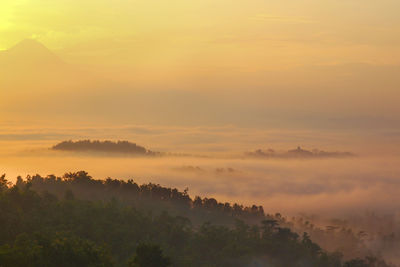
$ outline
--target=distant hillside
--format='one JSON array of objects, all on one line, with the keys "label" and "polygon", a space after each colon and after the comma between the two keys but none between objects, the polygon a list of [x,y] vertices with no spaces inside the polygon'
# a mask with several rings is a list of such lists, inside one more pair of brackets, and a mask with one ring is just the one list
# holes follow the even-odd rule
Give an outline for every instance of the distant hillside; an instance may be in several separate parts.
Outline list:
[{"label": "distant hillside", "polygon": [[246,153],[247,156],[262,158],[336,158],[347,157],[356,156],[352,153],[348,152],[329,152],[315,149],[311,151],[303,149],[300,146],[296,149],[290,150],[286,152],[278,152],[272,149],[265,150],[259,149],[255,151]]},{"label": "distant hillside", "polygon": [[154,152],[147,149],[134,143],[126,141],[119,141],[115,142],[111,141],[87,140],[71,141],[64,141],[59,143],[52,147],[53,150],[67,151],[76,152],[91,152],[112,153],[116,153],[136,155],[149,155],[153,156],[161,153],[158,152]]}]

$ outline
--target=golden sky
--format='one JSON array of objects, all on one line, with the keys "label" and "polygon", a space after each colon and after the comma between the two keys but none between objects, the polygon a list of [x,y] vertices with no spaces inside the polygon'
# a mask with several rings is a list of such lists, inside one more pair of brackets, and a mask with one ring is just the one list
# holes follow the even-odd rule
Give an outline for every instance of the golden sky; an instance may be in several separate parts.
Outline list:
[{"label": "golden sky", "polygon": [[[277,120],[292,114],[309,118],[320,114],[319,121],[328,114],[330,118],[354,116],[350,121],[373,119],[380,122],[388,119],[388,126],[400,119],[398,114],[400,53],[400,0],[349,0],[345,1],[329,0],[203,0],[199,1],[177,0],[89,0],[81,1],[59,0],[2,0],[0,6],[0,49],[7,49],[24,39],[29,38],[39,41],[67,63],[105,79],[129,84],[129,93],[138,89],[199,91],[203,96],[169,96],[175,100],[181,98],[181,108],[176,108],[177,119],[185,105],[199,109],[188,116],[203,114],[205,124],[216,116],[202,113],[204,103],[216,106],[212,113],[226,114],[221,116],[229,117],[233,110],[245,115],[242,120],[248,121],[256,117],[273,117]],[[109,96],[102,95],[96,106],[100,107]],[[164,97],[155,92],[153,96],[162,104]],[[26,102],[30,101],[37,93],[32,91]],[[157,109],[151,108],[145,116],[153,112],[159,114]],[[53,82],[49,87],[58,96]],[[115,109],[121,108],[121,102],[116,101]],[[135,98],[131,94],[121,100]],[[225,103],[218,103],[218,99],[225,99]],[[98,95],[98,87],[92,85],[94,89]],[[93,93],[88,89],[88,95]]]},{"label": "golden sky", "polygon": [[151,64],[174,66],[178,64],[190,65],[193,60],[204,68],[235,68],[245,71],[282,68],[301,65],[339,64],[346,63],[399,64],[400,58],[400,18],[398,14],[400,2],[396,0],[363,0],[336,1],[332,0],[284,0],[280,1],[252,0],[204,0],[200,1],[174,0],[168,1],[156,0],[138,1],[118,0],[94,0],[80,1],[58,0],[2,0],[0,8],[0,48],[6,49],[25,38],[35,38],[51,49],[58,50],[67,59],[74,62],[88,61],[92,64],[104,63],[122,65],[143,62]]}]

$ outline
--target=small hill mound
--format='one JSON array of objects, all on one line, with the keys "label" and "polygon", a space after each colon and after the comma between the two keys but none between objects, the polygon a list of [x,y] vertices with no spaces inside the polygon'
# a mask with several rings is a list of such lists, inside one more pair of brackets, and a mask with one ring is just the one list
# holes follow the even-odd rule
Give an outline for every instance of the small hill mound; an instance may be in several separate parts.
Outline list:
[{"label": "small hill mound", "polygon": [[287,159],[296,158],[308,159],[317,158],[336,158],[351,157],[356,155],[350,152],[344,152],[336,151],[332,152],[315,149],[311,151],[300,148],[302,147],[297,147],[297,149],[290,150],[285,152],[277,152],[272,149],[265,150],[259,149],[255,151],[246,153],[247,156],[261,158],[289,158]]},{"label": "small hill mound", "polygon": [[53,146],[52,150],[66,151],[75,152],[88,152],[111,153],[118,154],[141,155],[148,155],[153,156],[161,153],[151,151],[143,147],[131,142],[125,141],[119,141],[115,142],[111,141],[87,140],[71,141],[64,141]]}]

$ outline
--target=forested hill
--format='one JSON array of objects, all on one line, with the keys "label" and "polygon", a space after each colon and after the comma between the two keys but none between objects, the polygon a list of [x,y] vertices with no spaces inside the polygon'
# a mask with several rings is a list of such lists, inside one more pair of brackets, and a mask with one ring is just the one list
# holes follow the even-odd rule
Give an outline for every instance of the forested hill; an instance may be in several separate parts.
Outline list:
[{"label": "forested hill", "polygon": [[57,144],[52,147],[53,150],[65,151],[74,152],[91,152],[112,153],[116,153],[136,155],[151,155],[153,156],[161,153],[151,151],[143,147],[131,142],[125,141],[121,141],[113,142],[113,141],[85,140],[73,141],[64,141]]},{"label": "forested hill", "polygon": [[43,177],[36,175],[23,179],[19,177],[15,185],[10,184],[4,175],[0,177],[0,266],[124,266],[157,267],[171,266],[216,267],[254,266],[271,267],[354,266],[389,266],[372,256],[365,259],[343,260],[339,253],[328,253],[310,239],[307,233],[300,235],[281,225],[273,216],[264,214],[263,208],[258,206],[246,207],[237,204],[221,203],[214,199],[196,197],[192,199],[187,192],[151,184],[138,185],[133,180],[125,181],[111,179],[101,180],[93,179],[84,171],[75,173],[68,173],[61,177],[51,176]]}]

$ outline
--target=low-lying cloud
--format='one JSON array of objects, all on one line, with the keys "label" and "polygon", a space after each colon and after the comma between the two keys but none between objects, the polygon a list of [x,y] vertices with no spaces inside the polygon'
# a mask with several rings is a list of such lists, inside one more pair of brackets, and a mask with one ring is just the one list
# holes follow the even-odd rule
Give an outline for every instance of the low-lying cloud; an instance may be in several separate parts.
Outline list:
[{"label": "low-lying cloud", "polygon": [[[397,238],[391,246],[383,242],[385,236],[399,233],[400,204],[400,162],[397,151],[391,143],[396,136],[390,135],[389,139],[379,132],[369,133],[331,133],[304,131],[248,129],[231,126],[213,127],[129,126],[86,127],[42,129],[38,127],[16,129],[15,127],[1,127],[0,132],[0,173],[7,173],[9,180],[14,180],[17,176],[38,173],[43,175],[52,174],[60,175],[70,171],[84,170],[97,179],[107,178],[132,179],[139,183],[156,183],[170,187],[176,187],[182,190],[188,187],[190,196],[214,197],[220,201],[235,202],[250,205],[262,205],[267,213],[281,213],[287,216],[297,216],[307,214],[323,227],[330,224],[329,219],[336,218],[346,222],[346,226],[369,232],[368,244],[378,252],[383,251],[386,258],[396,262],[399,258],[395,252],[398,247]],[[109,157],[105,155],[99,157],[84,153],[73,154],[48,149],[53,145],[64,139],[65,134],[74,139],[130,140],[155,151],[164,151],[169,154],[164,157]],[[283,152],[298,146],[322,148],[326,151],[357,151],[357,157],[310,157],[306,159],[294,157],[289,160],[284,157],[248,157],[242,151],[251,151],[258,147],[276,147]],[[364,223],[372,219],[364,216],[373,213],[385,222],[384,226],[380,223]],[[25,139],[1,137],[24,135]]]}]

